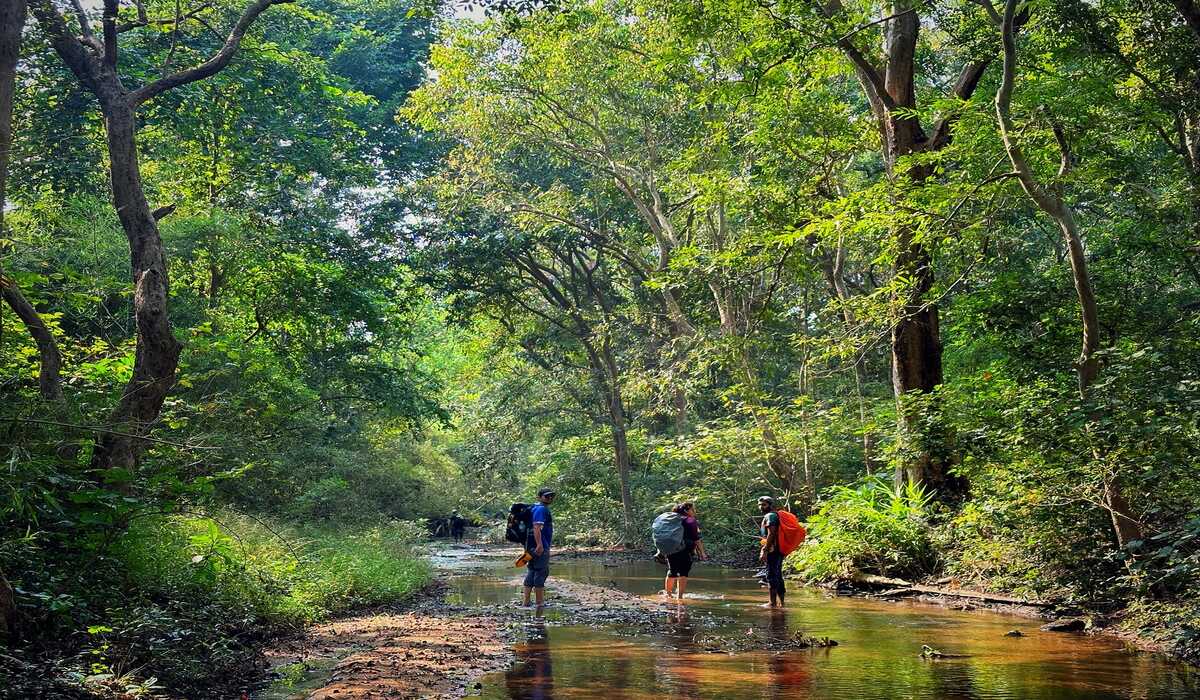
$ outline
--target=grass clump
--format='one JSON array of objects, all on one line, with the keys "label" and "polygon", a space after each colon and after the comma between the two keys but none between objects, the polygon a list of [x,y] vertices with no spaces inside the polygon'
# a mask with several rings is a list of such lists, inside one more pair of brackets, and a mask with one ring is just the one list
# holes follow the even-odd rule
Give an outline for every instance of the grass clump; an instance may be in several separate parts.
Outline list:
[{"label": "grass clump", "polygon": [[[422,530],[412,523],[389,523],[358,530],[290,528],[222,510],[211,514],[139,517],[101,554],[92,553],[73,567],[86,579],[70,586],[79,593],[44,622],[47,635],[72,646],[72,651],[54,664],[54,682],[86,694],[138,697],[166,688],[185,697],[237,697],[237,688],[258,673],[258,650],[268,638],[352,609],[399,602],[426,585],[431,569],[412,549]],[[57,579],[38,580],[33,569],[20,583],[26,591],[64,584]]]},{"label": "grass clump", "polygon": [[884,479],[872,477],[854,487],[837,486],[831,489],[807,524],[809,535],[807,541],[790,556],[787,562],[788,569],[806,580],[816,582],[846,579],[858,572],[893,577],[910,577],[929,572],[936,562],[936,554],[931,542],[928,522],[932,497],[922,489],[911,485],[897,489]]}]

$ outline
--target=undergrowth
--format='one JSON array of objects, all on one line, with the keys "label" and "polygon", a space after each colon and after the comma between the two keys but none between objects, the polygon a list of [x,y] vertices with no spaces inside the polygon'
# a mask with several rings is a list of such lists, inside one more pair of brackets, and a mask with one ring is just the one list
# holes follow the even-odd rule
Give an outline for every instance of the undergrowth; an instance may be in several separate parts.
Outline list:
[{"label": "undergrowth", "polygon": [[896,577],[916,576],[931,571],[936,562],[936,554],[931,542],[928,521],[932,499],[923,489],[911,485],[898,489],[882,478],[869,478],[855,487],[836,486],[831,489],[817,511],[808,521],[808,540],[787,559],[788,570],[809,581],[818,582],[845,579],[859,573]]},{"label": "undergrowth", "polygon": [[[265,639],[351,609],[401,601],[429,581],[429,566],[411,551],[421,529],[409,523],[393,523],[357,531],[288,528],[225,511],[212,514],[140,517],[100,555],[93,553],[73,561],[74,570],[24,568],[15,584],[25,599],[38,602],[44,618],[25,620],[29,650],[54,647],[60,653],[20,668],[5,669],[14,679],[0,696],[29,698],[52,682],[63,688],[61,696],[150,696],[167,687],[185,697],[233,697],[240,681],[256,671],[258,645]],[[49,562],[63,552],[39,552],[34,547],[31,552]]]}]

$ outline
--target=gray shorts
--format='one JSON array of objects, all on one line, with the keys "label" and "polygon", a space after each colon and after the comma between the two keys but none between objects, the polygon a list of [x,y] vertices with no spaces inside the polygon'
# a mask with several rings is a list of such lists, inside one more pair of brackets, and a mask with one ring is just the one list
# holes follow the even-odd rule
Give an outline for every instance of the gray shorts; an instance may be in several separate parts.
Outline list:
[{"label": "gray shorts", "polygon": [[550,553],[547,551],[539,556],[535,556],[527,563],[527,572],[524,581],[524,586],[530,588],[544,588],[549,572],[549,567]]}]

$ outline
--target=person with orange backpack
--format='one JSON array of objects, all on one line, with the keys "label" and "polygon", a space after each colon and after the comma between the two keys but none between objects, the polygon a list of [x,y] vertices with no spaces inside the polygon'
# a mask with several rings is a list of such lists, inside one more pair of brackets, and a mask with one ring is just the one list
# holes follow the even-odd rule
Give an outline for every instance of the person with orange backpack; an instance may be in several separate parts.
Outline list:
[{"label": "person with orange backpack", "polygon": [[760,563],[765,563],[770,596],[770,602],[763,607],[784,607],[786,590],[782,569],[784,558],[793,551],[805,539],[806,531],[794,514],[785,510],[776,510],[771,496],[761,496],[758,500],[759,509],[763,516],[760,528],[762,545],[759,558]]}]

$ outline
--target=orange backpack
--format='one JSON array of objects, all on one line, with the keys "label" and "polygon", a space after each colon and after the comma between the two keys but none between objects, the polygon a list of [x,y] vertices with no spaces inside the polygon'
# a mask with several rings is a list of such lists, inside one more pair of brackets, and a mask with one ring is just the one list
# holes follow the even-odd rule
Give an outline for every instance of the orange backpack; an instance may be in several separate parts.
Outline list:
[{"label": "orange backpack", "polygon": [[779,551],[782,555],[786,556],[796,549],[806,538],[806,529],[792,512],[778,509],[779,524],[778,543]]}]

